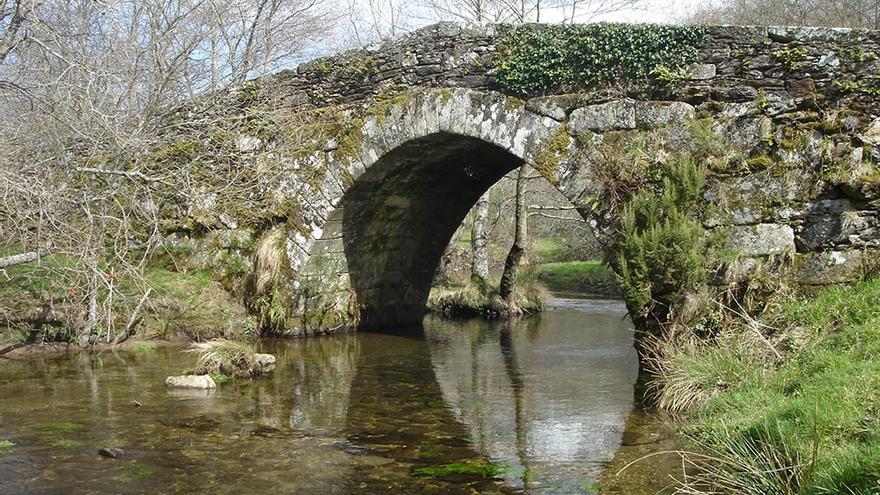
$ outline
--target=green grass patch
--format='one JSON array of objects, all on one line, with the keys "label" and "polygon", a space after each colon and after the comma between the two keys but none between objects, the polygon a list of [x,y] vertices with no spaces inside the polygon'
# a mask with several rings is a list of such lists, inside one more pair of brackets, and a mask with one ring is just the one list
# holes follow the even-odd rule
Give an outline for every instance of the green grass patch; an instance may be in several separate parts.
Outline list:
[{"label": "green grass patch", "polygon": [[413,471],[413,475],[434,478],[445,478],[455,476],[474,476],[482,478],[494,478],[500,476],[504,470],[500,466],[493,464],[451,463],[437,466],[417,468]]},{"label": "green grass patch", "polygon": [[142,343],[137,345],[132,348],[132,352],[139,354],[147,353],[152,352],[158,349],[158,345],[154,343]]},{"label": "green grass patch", "polygon": [[614,273],[608,266],[599,261],[571,261],[567,262],[547,263],[536,267],[538,279],[550,291],[565,291],[607,295],[618,295],[619,291]]},{"label": "green grass patch", "polygon": [[[703,394],[687,412],[688,425],[684,430],[710,458],[697,458],[698,474],[694,481],[707,483],[709,488],[725,487],[741,494],[776,493],[806,495],[834,493],[860,494],[880,494],[880,302],[880,277],[849,287],[831,287],[810,297],[790,298],[782,301],[769,319],[779,330],[771,337],[786,353],[782,359],[761,357],[761,344],[753,344],[751,359],[742,347],[724,341],[708,343],[688,351],[679,362],[667,362],[670,368],[699,377],[692,381]],[[741,342],[747,342],[747,332],[739,337]]]},{"label": "green grass patch", "polygon": [[[235,379],[231,376],[229,376],[222,373],[213,373],[209,375],[217,385],[233,381]],[[191,372],[186,374],[192,374]]]},{"label": "green grass patch", "polygon": [[86,443],[78,440],[66,439],[53,439],[48,441],[53,447],[64,448],[76,448],[84,446]]},{"label": "green grass patch", "polygon": [[148,466],[138,462],[133,461],[125,465],[125,470],[127,475],[132,478],[139,479],[143,479],[151,476],[154,472],[152,468]]},{"label": "green grass patch", "polygon": [[46,423],[40,423],[35,425],[34,428],[41,431],[62,431],[66,432],[77,431],[84,429],[84,425],[76,423],[64,422],[50,422]]}]

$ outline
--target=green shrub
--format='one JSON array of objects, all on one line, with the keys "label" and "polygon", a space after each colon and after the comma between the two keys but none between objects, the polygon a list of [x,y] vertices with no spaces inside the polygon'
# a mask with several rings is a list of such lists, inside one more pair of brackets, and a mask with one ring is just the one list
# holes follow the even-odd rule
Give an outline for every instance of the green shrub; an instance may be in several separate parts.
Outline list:
[{"label": "green shrub", "polygon": [[688,156],[669,162],[665,169],[662,190],[658,192],[648,189],[638,191],[624,207],[621,215],[619,243],[611,248],[610,262],[615,271],[629,308],[635,314],[642,316],[650,312],[656,303],[668,306],[677,300],[684,292],[694,289],[705,281],[707,258],[703,227],[693,216],[693,210],[703,186],[706,175],[706,169],[696,164]]}]

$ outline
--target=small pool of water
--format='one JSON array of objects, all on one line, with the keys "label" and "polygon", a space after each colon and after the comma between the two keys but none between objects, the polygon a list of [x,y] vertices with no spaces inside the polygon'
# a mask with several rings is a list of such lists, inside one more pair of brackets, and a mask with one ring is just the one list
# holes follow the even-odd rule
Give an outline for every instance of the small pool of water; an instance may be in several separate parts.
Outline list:
[{"label": "small pool of water", "polygon": [[[0,363],[0,438],[15,445],[0,449],[0,494],[35,493],[275,493],[317,494],[462,493],[586,494],[596,492],[598,480],[609,478],[607,471],[625,460],[635,446],[640,455],[669,438],[657,422],[633,407],[638,368],[631,326],[619,301],[553,299],[544,314],[516,322],[452,321],[426,317],[422,338],[364,333],[310,339],[261,341],[261,351],[276,354],[279,366],[268,376],[252,381],[237,380],[210,392],[166,390],[163,379],[193,365],[196,357],[173,347],[140,354],[129,352],[85,353],[59,358]],[[633,487],[614,477],[615,493],[656,493],[656,489],[638,475]],[[109,459],[96,455],[101,447],[122,448],[123,458]],[[663,477],[652,467],[648,478]]]}]

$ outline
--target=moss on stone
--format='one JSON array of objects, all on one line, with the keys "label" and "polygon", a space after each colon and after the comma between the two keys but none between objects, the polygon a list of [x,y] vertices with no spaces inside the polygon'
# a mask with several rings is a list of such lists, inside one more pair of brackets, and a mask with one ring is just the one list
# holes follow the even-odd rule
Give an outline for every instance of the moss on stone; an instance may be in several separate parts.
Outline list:
[{"label": "moss on stone", "polygon": [[766,154],[753,157],[747,159],[746,162],[750,170],[762,170],[770,168],[774,164],[774,160]]},{"label": "moss on stone", "polygon": [[537,171],[545,178],[554,185],[559,184],[556,177],[558,168],[561,161],[570,155],[571,151],[570,149],[571,139],[567,132],[565,122],[557,128],[552,136],[548,138],[541,148],[536,154],[531,165]]},{"label": "moss on stone", "polygon": [[376,117],[377,121],[380,125],[384,124],[385,119],[393,107],[406,107],[414,98],[419,93],[414,91],[401,93],[384,99],[378,99],[364,111],[363,118],[372,117]]}]

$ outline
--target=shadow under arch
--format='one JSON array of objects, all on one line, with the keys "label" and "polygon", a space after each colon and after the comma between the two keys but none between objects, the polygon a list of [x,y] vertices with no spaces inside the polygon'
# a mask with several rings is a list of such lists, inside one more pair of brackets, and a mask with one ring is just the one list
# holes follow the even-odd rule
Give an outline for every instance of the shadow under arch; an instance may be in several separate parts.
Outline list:
[{"label": "shadow under arch", "polygon": [[499,146],[478,138],[446,132],[438,132],[404,142],[382,156],[356,180],[342,198],[342,234],[351,286],[360,307],[360,328],[378,330],[400,325],[417,328],[423,316],[432,279],[441,256],[450,239],[478,198],[504,175],[522,165],[523,159]]}]

